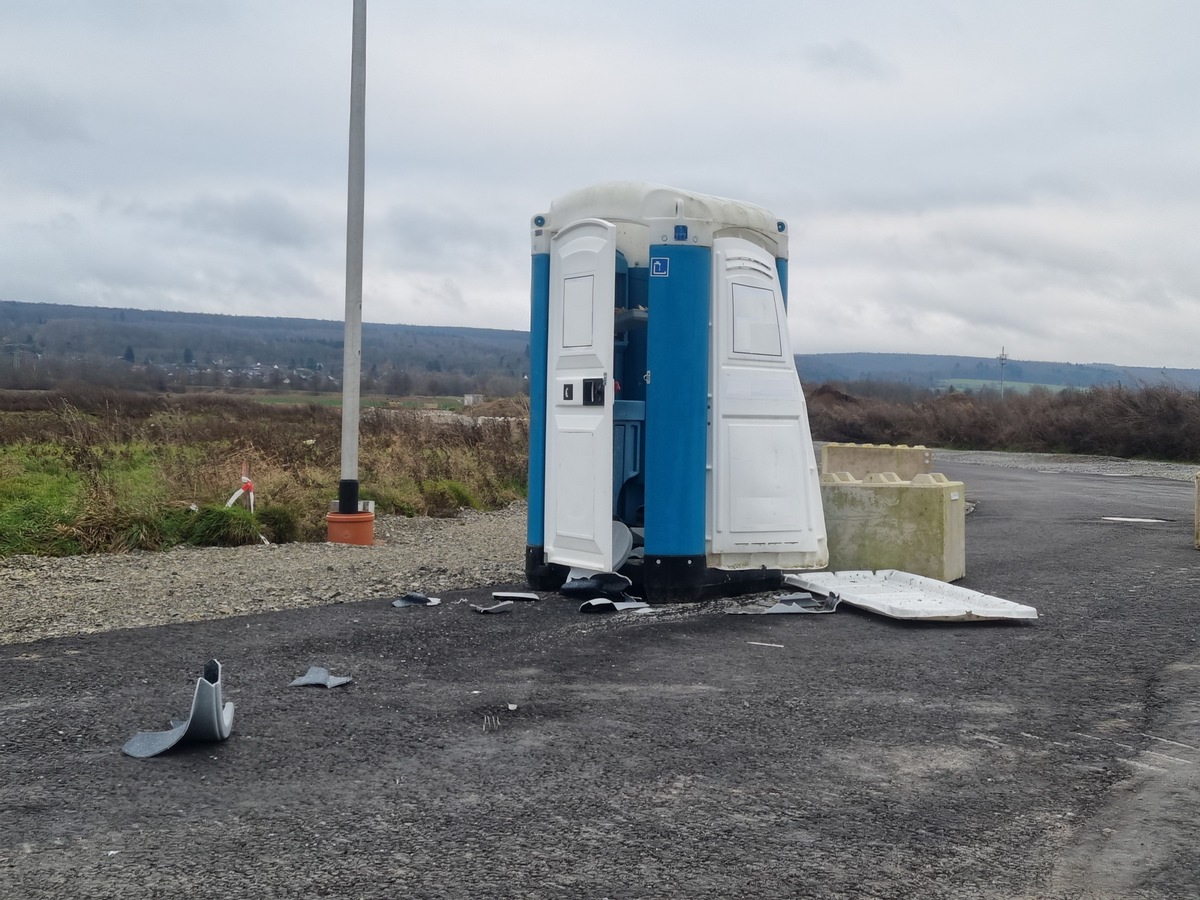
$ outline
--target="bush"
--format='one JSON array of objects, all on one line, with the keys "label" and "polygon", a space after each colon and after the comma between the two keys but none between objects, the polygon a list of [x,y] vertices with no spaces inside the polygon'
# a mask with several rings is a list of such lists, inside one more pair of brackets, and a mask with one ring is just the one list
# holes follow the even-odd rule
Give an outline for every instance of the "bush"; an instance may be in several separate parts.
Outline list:
[{"label": "bush", "polygon": [[230,507],[211,505],[200,508],[195,514],[186,537],[186,542],[193,545],[208,546],[239,546],[261,542],[258,523],[254,515],[246,508],[235,506]]},{"label": "bush", "polygon": [[433,516],[447,516],[452,515],[462,508],[479,508],[479,503],[466,486],[457,481],[446,479],[424,482],[421,487],[426,506],[427,514]]},{"label": "bush", "polygon": [[259,507],[255,514],[264,535],[274,543],[291,543],[298,539],[300,528],[299,518],[295,512],[289,508],[278,505]]},{"label": "bush", "polygon": [[929,394],[912,403],[857,398],[825,385],[810,394],[810,420],[815,440],[869,443],[900,443],[966,449],[1077,453],[1185,462],[1200,462],[1200,395],[1174,386],[1160,385],[1133,389],[1121,386],[1096,387],[1083,391],[1068,390],[1057,393],[1036,389],[1027,394],[1009,394],[1002,398],[995,392]]}]

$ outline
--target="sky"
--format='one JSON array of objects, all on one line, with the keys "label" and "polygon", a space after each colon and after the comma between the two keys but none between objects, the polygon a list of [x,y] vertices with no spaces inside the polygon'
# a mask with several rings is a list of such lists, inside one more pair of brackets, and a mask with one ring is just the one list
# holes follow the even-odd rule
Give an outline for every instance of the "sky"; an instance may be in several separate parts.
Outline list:
[{"label": "sky", "polygon": [[[791,237],[789,320],[793,352],[910,352],[1088,363],[1200,368],[1200,3],[1190,0],[905,0],[738,0],[610,0],[600,5],[548,0],[368,1],[363,321],[526,329],[529,321],[529,219],[563,194],[603,181],[645,181],[755,203],[788,220]],[[338,320],[344,316],[351,0],[0,0],[0,300]]]}]

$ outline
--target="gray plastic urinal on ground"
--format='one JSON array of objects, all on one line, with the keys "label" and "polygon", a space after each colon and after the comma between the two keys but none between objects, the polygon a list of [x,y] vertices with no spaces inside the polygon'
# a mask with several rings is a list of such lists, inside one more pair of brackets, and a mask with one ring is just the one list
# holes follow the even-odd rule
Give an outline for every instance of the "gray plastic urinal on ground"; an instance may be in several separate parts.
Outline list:
[{"label": "gray plastic urinal on ground", "polygon": [[222,668],[219,662],[214,659],[207,662],[195,688],[190,714],[186,720],[171,720],[169,730],[158,732],[139,732],[122,747],[122,752],[132,757],[145,758],[160,754],[184,740],[197,741],[222,741],[228,738],[231,732],[235,704],[222,702]]}]

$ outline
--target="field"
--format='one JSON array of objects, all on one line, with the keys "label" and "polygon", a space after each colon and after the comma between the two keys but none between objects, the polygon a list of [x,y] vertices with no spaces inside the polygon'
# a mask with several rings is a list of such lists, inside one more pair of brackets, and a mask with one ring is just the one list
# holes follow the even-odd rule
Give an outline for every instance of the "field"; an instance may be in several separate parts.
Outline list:
[{"label": "field", "polygon": [[942,379],[939,384],[942,389],[948,389],[952,388],[959,391],[992,391],[1008,393],[1027,394],[1040,389],[1054,393],[1071,389],[1069,385],[1021,382],[980,379],[955,379]]},{"label": "field", "polygon": [[[460,412],[463,408],[462,396],[413,396],[400,398],[383,395],[362,395],[360,399],[360,408],[409,409],[420,410],[435,409]],[[247,397],[259,403],[275,406],[302,405],[314,404],[320,406],[338,408],[342,406],[343,399],[340,393],[318,393],[297,391],[281,392],[255,390],[241,392],[225,391],[231,395]]]},{"label": "field", "polygon": [[[261,541],[325,540],[324,516],[336,495],[340,471],[340,409],[309,403],[261,403],[260,399],[210,395],[157,395],[99,390],[0,393],[0,556],[24,553],[55,555],[163,548],[181,543],[237,544]],[[525,419],[481,419],[445,414],[435,418],[420,410],[363,408],[359,455],[360,497],[375,501],[377,512],[410,515],[450,515],[462,507],[500,507],[524,495],[528,437]],[[255,488],[256,511],[250,513],[245,496],[227,508],[225,503],[240,486],[244,466]]]},{"label": "field", "polygon": [[[154,394],[81,387],[70,391],[0,391],[0,557],[16,554],[60,555],[164,548],[184,543],[208,545],[325,540],[325,514],[336,495],[340,471],[341,410],[303,395]],[[999,394],[993,391],[915,394],[899,399],[853,395],[825,385],[809,395],[809,415],[815,440],[925,445],[940,448],[1088,454],[1189,463],[1200,462],[1200,395],[1177,387],[1110,388]],[[378,406],[367,396],[362,409],[359,462],[360,495],[384,514],[446,516],[462,508],[497,508],[525,495],[528,451],[528,399],[518,396],[455,413],[456,397],[411,397]],[[244,466],[255,487],[256,509],[251,513],[244,498],[225,506],[239,486]]]}]

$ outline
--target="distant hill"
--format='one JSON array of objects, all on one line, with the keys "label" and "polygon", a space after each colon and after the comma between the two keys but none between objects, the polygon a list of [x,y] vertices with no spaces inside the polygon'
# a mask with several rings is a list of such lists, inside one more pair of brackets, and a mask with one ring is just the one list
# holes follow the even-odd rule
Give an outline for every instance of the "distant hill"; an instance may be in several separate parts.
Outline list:
[{"label": "distant hill", "polygon": [[[272,317],[256,317],[0,301],[0,346],[11,351],[17,349],[52,355],[89,354],[118,358],[131,348],[138,362],[158,364],[184,363],[242,365],[262,364],[341,370],[344,326],[341,321]],[[363,367],[401,361],[413,368],[442,368],[448,363],[467,374],[493,369],[520,375],[527,368],[528,340],[527,332],[432,326],[363,324],[362,343]]]},{"label": "distant hill", "polygon": [[[170,382],[201,385],[229,383],[231,377],[248,386],[264,380],[263,370],[302,374],[288,383],[313,386],[317,372],[325,385],[342,371],[344,326],[341,321],[203,314],[0,301],[0,368],[8,356],[16,366],[21,360],[36,360],[46,369],[56,363],[107,368],[117,361],[167,372]],[[490,383],[502,393],[519,389],[528,370],[529,337],[525,331],[364,323],[362,333],[362,366],[364,377],[408,388],[450,393],[482,389]]]},{"label": "distant hill", "polygon": [[[956,382],[958,388],[974,386],[981,382],[1000,382],[1001,374],[999,359],[962,356],[883,353],[796,354],[796,363],[802,382],[809,386],[831,381],[845,382],[866,381],[895,382],[921,388],[943,388]],[[1028,384],[1081,388],[1121,384],[1132,387],[1166,383],[1189,388],[1200,388],[1200,370],[1118,366],[1098,363],[1080,364],[1019,360],[1009,358],[1004,369],[1004,382],[1015,387]]]},{"label": "distant hill", "polygon": [[[159,382],[170,386],[259,385],[328,390],[341,375],[344,325],[337,320],[239,316],[0,301],[0,386],[33,386],[60,377],[89,377],[116,367],[155,368]],[[529,369],[529,332],[459,327],[363,323],[362,362],[364,376],[373,386],[391,393],[457,393],[480,390],[499,395],[520,392]],[[795,363],[806,387],[827,382],[890,381],[916,388],[976,388],[1001,379],[996,358],[883,353],[797,354]],[[1200,370],[1125,367],[1103,364],[1076,364],[1008,359],[1003,378],[1016,390],[1027,384],[1079,387],[1170,383],[1200,390]],[[45,371],[30,375],[31,360]]]}]

